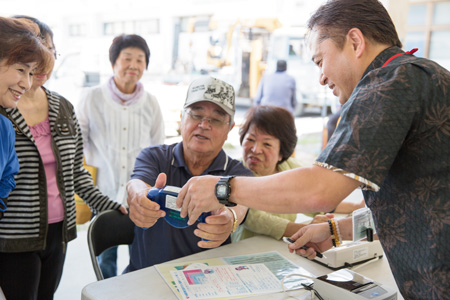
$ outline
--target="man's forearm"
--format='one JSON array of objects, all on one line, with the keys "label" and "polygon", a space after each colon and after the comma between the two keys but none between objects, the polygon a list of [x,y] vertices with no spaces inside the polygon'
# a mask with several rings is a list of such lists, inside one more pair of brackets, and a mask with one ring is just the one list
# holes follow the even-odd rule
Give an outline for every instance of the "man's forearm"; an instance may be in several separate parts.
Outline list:
[{"label": "man's forearm", "polygon": [[318,166],[314,166],[309,168],[299,168],[294,170],[282,172],[275,175],[259,177],[237,177],[231,181],[231,191],[230,201],[252,208],[279,213],[290,213],[307,212],[328,211],[332,210],[360,184],[357,181],[343,175]]}]

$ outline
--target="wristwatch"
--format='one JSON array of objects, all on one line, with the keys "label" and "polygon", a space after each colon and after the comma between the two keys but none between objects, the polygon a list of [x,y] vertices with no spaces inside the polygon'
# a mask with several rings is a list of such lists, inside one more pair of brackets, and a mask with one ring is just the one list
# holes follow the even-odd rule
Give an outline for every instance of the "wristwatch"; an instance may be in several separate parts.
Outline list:
[{"label": "wristwatch", "polygon": [[231,193],[230,181],[236,176],[223,176],[225,177],[221,177],[215,187],[215,194],[217,198],[220,203],[226,205],[224,206],[231,207],[236,206],[236,203],[230,202],[228,200]]}]

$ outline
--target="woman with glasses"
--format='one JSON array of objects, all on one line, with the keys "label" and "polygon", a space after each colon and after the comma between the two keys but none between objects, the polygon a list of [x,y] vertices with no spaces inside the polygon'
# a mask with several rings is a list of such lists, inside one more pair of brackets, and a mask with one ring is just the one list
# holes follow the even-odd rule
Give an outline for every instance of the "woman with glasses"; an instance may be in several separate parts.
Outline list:
[{"label": "woman with glasses", "polygon": [[[8,209],[0,223],[0,284],[7,299],[52,299],[61,279],[68,242],[76,238],[76,217],[74,193],[78,194],[95,212],[110,209],[119,209],[126,214],[126,209],[103,195],[93,184],[91,176],[83,167],[82,137],[73,107],[64,97],[43,87],[52,72],[53,60],[44,69],[36,71],[30,88],[22,97],[16,108],[7,110],[16,130],[16,140],[15,147],[20,165],[19,171],[15,178],[17,187],[8,196]],[[31,17],[17,16],[18,20],[30,20],[39,26],[41,39],[48,50],[55,54],[51,30],[43,23]]]},{"label": "woman with glasses", "polygon": [[[143,85],[140,81],[149,64],[150,50],[145,40],[137,35],[121,35],[114,38],[109,50],[109,57],[114,74],[105,84],[85,90],[77,108],[77,115],[79,119],[83,135],[86,163],[97,167],[97,185],[102,192],[118,203],[126,204],[126,184],[131,175],[136,158],[140,151],[146,147],[165,143],[165,135],[163,117],[156,97],[145,90]],[[99,257],[99,263],[104,277],[108,278],[117,275],[117,246],[103,252]]]}]

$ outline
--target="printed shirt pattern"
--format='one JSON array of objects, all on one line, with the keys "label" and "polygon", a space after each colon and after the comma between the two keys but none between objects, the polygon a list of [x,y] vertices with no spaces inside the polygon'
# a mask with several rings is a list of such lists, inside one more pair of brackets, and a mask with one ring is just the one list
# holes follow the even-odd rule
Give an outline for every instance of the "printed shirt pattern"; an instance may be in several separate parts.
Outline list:
[{"label": "printed shirt pattern", "polygon": [[317,159],[316,164],[342,173],[361,182],[366,203],[372,211],[379,236],[398,286],[405,299],[449,299],[450,283],[450,121],[450,72],[430,60],[402,54],[385,67],[381,68],[384,62],[402,50],[394,46],[379,54],[369,67],[342,110],[342,118],[326,148]]}]

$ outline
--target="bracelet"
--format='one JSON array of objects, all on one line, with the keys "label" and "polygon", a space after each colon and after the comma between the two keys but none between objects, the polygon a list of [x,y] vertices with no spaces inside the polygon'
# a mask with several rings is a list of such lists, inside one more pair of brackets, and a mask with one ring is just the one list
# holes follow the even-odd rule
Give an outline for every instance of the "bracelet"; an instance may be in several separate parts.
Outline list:
[{"label": "bracelet", "polygon": [[334,219],[331,219],[332,228],[333,230],[333,234],[335,239],[336,247],[340,246],[341,242],[339,239],[339,238],[336,227],[336,223]]},{"label": "bracelet", "polygon": [[238,223],[237,225],[238,218],[237,220],[237,217],[236,212],[232,209],[229,207],[225,207],[230,211],[231,211],[232,214],[234,219],[233,226],[231,233],[234,233],[236,231]]},{"label": "bracelet", "polygon": [[332,243],[335,248],[336,246],[336,244],[335,237],[332,224],[331,220],[328,220],[329,228],[330,228],[330,232],[332,240]]},{"label": "bracelet", "polygon": [[338,220],[335,220],[336,227],[338,236],[338,237],[341,245],[343,242],[342,237],[340,231],[338,223]]}]

